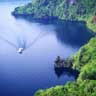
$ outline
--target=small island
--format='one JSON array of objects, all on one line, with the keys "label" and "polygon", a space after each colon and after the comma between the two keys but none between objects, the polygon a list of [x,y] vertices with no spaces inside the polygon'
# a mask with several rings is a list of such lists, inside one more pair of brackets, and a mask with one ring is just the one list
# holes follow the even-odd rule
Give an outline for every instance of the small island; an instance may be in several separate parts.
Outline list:
[{"label": "small island", "polygon": [[56,68],[67,68],[72,69],[73,64],[73,60],[71,58],[67,59],[69,58],[65,59],[63,59],[59,56],[57,56],[56,60],[53,62],[55,63],[54,66]]}]

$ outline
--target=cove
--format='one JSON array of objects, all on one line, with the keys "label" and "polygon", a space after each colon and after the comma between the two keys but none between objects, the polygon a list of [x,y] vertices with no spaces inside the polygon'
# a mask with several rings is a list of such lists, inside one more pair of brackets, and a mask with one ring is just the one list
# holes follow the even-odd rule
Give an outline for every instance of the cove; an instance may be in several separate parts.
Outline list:
[{"label": "cove", "polygon": [[[19,1],[17,2],[6,2],[0,3],[0,13],[2,13],[0,16],[0,45],[1,43],[0,50],[0,96],[33,96],[34,92],[35,92],[39,89],[43,89],[58,85],[63,85],[67,82],[70,81],[74,81],[76,78],[76,74],[70,70],[62,70],[54,69],[54,59],[59,55],[65,58],[66,58],[73,55],[74,54],[78,51],[80,47],[87,43],[92,36],[94,36],[89,32],[91,31],[87,29],[85,24],[76,22],[68,22],[64,21],[63,23],[59,22],[60,23],[54,23],[52,22],[50,23],[46,21],[33,21],[29,22],[28,20],[22,19],[17,19],[11,15],[11,13],[15,7],[26,3],[23,1]],[[23,46],[25,50],[24,51],[21,55],[17,53],[18,48],[22,47]]]}]

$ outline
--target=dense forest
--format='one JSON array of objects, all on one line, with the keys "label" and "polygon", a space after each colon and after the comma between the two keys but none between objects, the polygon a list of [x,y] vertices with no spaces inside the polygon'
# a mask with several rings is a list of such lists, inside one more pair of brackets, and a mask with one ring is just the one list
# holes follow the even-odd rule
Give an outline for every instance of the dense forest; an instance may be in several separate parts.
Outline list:
[{"label": "dense forest", "polygon": [[82,20],[87,22],[88,27],[94,31],[96,31],[96,26],[93,21],[93,19],[96,14],[96,1],[94,0],[92,0],[90,3],[90,0],[34,0],[33,2],[26,5],[27,6],[17,7],[13,13],[15,15],[31,15],[33,19],[34,18],[40,18],[38,19],[42,18],[45,19],[43,18],[55,17],[59,19],[68,20],[80,20],[78,21]]},{"label": "dense forest", "polygon": [[[96,32],[96,0],[59,0],[35,0],[31,3],[27,4],[27,5],[15,8],[14,12],[12,14],[16,16],[30,16],[34,19],[44,19],[52,17],[54,17],[61,20],[80,21],[82,21],[86,22],[86,26],[89,27],[87,28],[93,32]],[[69,58],[73,59],[73,69],[78,70],[80,73],[76,81],[74,82],[70,82],[63,86],[58,86],[48,89],[44,90],[40,90],[37,92],[36,92],[35,96],[96,96],[96,59],[96,37],[93,37],[87,44],[80,48],[80,49],[76,54]]]}]

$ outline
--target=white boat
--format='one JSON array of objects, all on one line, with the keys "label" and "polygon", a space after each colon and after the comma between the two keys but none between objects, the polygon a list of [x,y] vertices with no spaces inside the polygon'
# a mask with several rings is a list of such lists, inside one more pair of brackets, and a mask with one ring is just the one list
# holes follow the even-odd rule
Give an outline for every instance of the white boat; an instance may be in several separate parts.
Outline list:
[{"label": "white boat", "polygon": [[19,48],[17,52],[20,54],[22,54],[22,53],[24,50],[24,48]]}]

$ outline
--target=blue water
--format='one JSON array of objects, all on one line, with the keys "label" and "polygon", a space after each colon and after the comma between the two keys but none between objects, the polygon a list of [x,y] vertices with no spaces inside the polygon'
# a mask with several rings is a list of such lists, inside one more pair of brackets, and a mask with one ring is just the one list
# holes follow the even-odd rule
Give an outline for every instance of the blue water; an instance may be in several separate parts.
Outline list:
[{"label": "blue water", "polygon": [[[18,19],[14,18],[11,14],[15,7],[26,3],[26,1],[20,1],[16,2],[4,2],[0,3],[0,96],[33,96],[34,92],[40,89],[48,88],[53,86],[65,84],[68,81],[74,81],[76,77],[70,71],[66,72],[56,72],[59,70],[54,70],[54,62],[55,58],[59,55],[63,58],[66,58],[73,55],[75,53],[76,53],[81,46],[88,42],[88,41],[92,35],[91,34],[84,24],[79,23],[65,22],[62,24],[45,24],[37,22],[30,22],[26,20],[22,19]],[[24,47],[24,51],[21,55],[17,52],[20,47]]]}]

